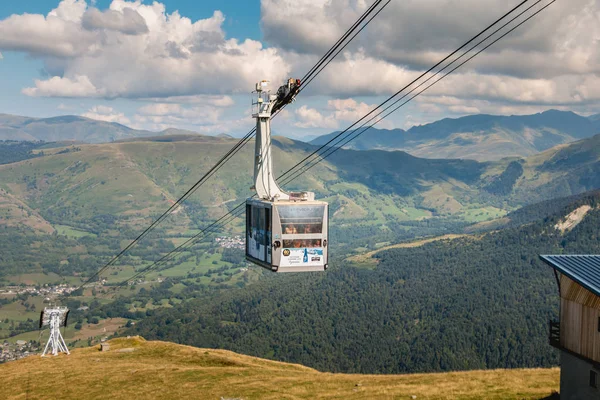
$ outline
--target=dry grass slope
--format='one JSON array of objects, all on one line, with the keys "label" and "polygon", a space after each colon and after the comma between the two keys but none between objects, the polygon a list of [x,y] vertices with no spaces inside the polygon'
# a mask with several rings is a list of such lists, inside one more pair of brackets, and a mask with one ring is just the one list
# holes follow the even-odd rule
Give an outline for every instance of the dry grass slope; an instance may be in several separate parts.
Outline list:
[{"label": "dry grass slope", "polygon": [[437,241],[444,240],[453,240],[455,239],[470,236],[465,234],[448,234],[444,235],[430,238],[420,239],[412,241],[400,243],[382,247],[370,252],[364,253],[349,257],[345,260],[354,263],[372,263],[376,264],[377,260],[373,259],[373,256],[383,251],[398,248],[408,248],[419,247],[425,244]]},{"label": "dry grass slope", "polygon": [[164,342],[146,341],[140,338],[110,340],[110,352],[99,352],[97,347],[74,350],[70,356],[42,358],[36,356],[0,365],[0,374],[3,378],[3,397],[10,399],[41,399],[50,398],[73,399],[209,399],[232,398],[255,399],[407,399],[415,396],[420,399],[546,399],[559,386],[559,372],[558,368],[548,369],[501,370],[407,375],[367,375],[322,373],[304,366],[271,361],[242,355],[223,350],[201,349]]}]

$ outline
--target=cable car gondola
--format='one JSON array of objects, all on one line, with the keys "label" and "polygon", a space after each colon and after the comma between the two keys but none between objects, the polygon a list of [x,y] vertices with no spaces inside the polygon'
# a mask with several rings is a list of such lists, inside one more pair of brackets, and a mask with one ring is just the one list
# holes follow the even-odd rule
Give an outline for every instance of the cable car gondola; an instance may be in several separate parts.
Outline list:
[{"label": "cable car gondola", "polygon": [[257,102],[252,102],[256,109],[252,116],[257,119],[254,171],[254,187],[257,196],[246,200],[246,260],[276,272],[300,272],[323,271],[327,269],[328,207],[327,202],[315,200],[312,192],[286,193],[280,188],[275,180],[272,169],[270,119],[272,114],[286,104],[292,102],[300,87],[300,80],[289,79],[286,84],[280,87],[275,95],[270,94],[267,81],[262,81],[256,85]]}]

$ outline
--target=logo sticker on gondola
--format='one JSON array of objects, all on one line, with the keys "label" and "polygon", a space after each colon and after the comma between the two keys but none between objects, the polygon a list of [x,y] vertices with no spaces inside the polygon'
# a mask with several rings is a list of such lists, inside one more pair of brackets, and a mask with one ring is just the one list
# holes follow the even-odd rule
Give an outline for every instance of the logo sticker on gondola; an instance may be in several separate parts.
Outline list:
[{"label": "logo sticker on gondola", "polygon": [[282,250],[285,257],[281,259],[280,266],[286,267],[303,266],[321,266],[324,262],[324,253],[323,248],[286,248]]}]

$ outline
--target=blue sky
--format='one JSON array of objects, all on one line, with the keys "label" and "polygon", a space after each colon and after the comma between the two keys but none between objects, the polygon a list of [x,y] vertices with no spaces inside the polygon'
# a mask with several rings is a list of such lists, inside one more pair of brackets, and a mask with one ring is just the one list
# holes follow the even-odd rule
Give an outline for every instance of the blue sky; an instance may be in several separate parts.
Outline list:
[{"label": "blue sky", "polygon": [[[228,17],[225,29],[229,37],[260,39],[261,34],[258,22],[260,18],[260,0],[231,0],[223,1],[171,0],[164,2],[169,13],[177,10],[183,15],[195,20],[209,17],[215,9],[219,9]],[[46,14],[56,7],[57,3],[50,0],[28,0],[23,2],[17,1],[8,1],[0,2],[0,20],[14,14],[30,13],[35,14]],[[108,8],[112,0],[96,0],[95,5],[100,9]]]},{"label": "blue sky", "polygon": [[[0,113],[14,114],[38,117],[45,117],[73,113],[80,113],[99,103],[96,99],[79,99],[33,98],[26,96],[21,93],[22,88],[30,86],[33,80],[45,75],[43,71],[44,65],[42,60],[19,52],[3,51],[3,58],[0,62],[0,82],[3,90],[0,96]],[[180,14],[195,20],[210,17],[216,9],[222,11],[227,18],[224,27],[227,37],[236,38],[242,40],[246,38],[260,40],[262,36],[259,23],[260,15],[260,0],[232,0],[224,2],[216,1],[171,0],[165,3],[168,13],[178,10]],[[43,0],[29,0],[25,2],[0,2],[0,20],[15,14],[46,14],[56,7],[58,2]],[[131,112],[140,104],[126,100],[117,99],[105,103],[109,106]],[[100,9],[107,9],[112,0],[97,0],[94,5]],[[239,114],[232,110],[230,114]]]},{"label": "blue sky", "polygon": [[[255,81],[268,78],[276,84],[290,76],[302,76],[371,3],[363,0],[273,0],[225,1],[160,0],[156,2],[125,0],[33,0],[0,3],[0,112],[38,117],[72,114],[121,123],[137,128],[155,130],[174,127],[210,134],[227,133],[241,137],[253,124],[249,114],[250,92]],[[595,0],[575,0],[557,3],[383,122],[383,128],[405,128],[443,118],[479,113],[526,114],[556,108],[591,114],[600,112],[600,49],[596,38],[600,36],[600,7]],[[511,7],[502,0],[466,0],[452,4],[444,0],[406,2],[394,0],[314,82],[273,126],[276,132],[296,137],[307,137],[345,128]]]},{"label": "blue sky", "polygon": [[[22,89],[31,86],[34,80],[47,77],[42,58],[15,51],[2,51],[3,58],[0,62],[0,79],[3,89],[0,99],[0,113],[23,115],[37,117],[47,117],[66,114],[82,114],[91,109],[100,105],[114,109],[129,115],[134,115],[141,102],[128,99],[119,99],[101,100],[93,98],[45,97],[33,97],[22,94]],[[216,10],[221,11],[226,18],[222,28],[227,38],[235,38],[241,41],[248,39],[261,41],[266,48],[270,44],[264,40],[260,27],[260,0],[232,0],[225,2],[213,1],[169,0],[163,2],[168,14],[176,12],[195,21],[211,17]],[[59,4],[46,0],[32,0],[24,3],[16,2],[5,2],[0,5],[0,20],[19,14],[35,14],[46,15]],[[234,107],[222,110],[221,118],[238,118],[248,117],[248,126],[251,127],[252,121],[247,114],[249,94],[230,94],[235,103]],[[329,132],[330,128],[313,127],[310,132],[300,132],[296,129],[288,129],[288,125],[280,126],[274,125],[275,131],[293,136],[312,136]],[[324,96],[311,96],[310,101],[311,107],[325,107],[328,99]],[[92,5],[101,10],[109,7],[113,0],[98,0],[87,4]],[[226,133],[238,136],[245,134],[245,126]],[[154,127],[141,125],[136,127],[157,130],[167,126]],[[187,126],[185,123],[178,127],[194,130],[194,126]],[[146,4],[152,3],[145,0]],[[215,134],[221,133],[215,130]]]}]

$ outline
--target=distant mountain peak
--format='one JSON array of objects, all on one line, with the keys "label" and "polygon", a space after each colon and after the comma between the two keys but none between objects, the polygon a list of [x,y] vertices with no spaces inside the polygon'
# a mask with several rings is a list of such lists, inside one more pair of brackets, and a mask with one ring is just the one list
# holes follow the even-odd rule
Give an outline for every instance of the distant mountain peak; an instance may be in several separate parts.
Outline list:
[{"label": "distant mountain peak", "polygon": [[600,121],[600,113],[596,114],[595,114],[588,117],[591,121]]},{"label": "distant mountain peak", "polygon": [[[455,118],[446,118],[430,123],[413,127],[406,131],[401,129],[387,130],[380,130],[372,128],[344,147],[360,150],[378,149],[383,150],[402,150],[419,157],[432,158],[463,158],[484,161],[498,160],[507,157],[524,157],[535,154],[555,146],[590,137],[600,132],[600,116],[587,118],[570,111],[551,109],[540,113],[529,115],[514,115],[508,116],[484,114],[471,115]],[[315,139],[310,144],[322,145],[339,133],[335,132]]]}]

